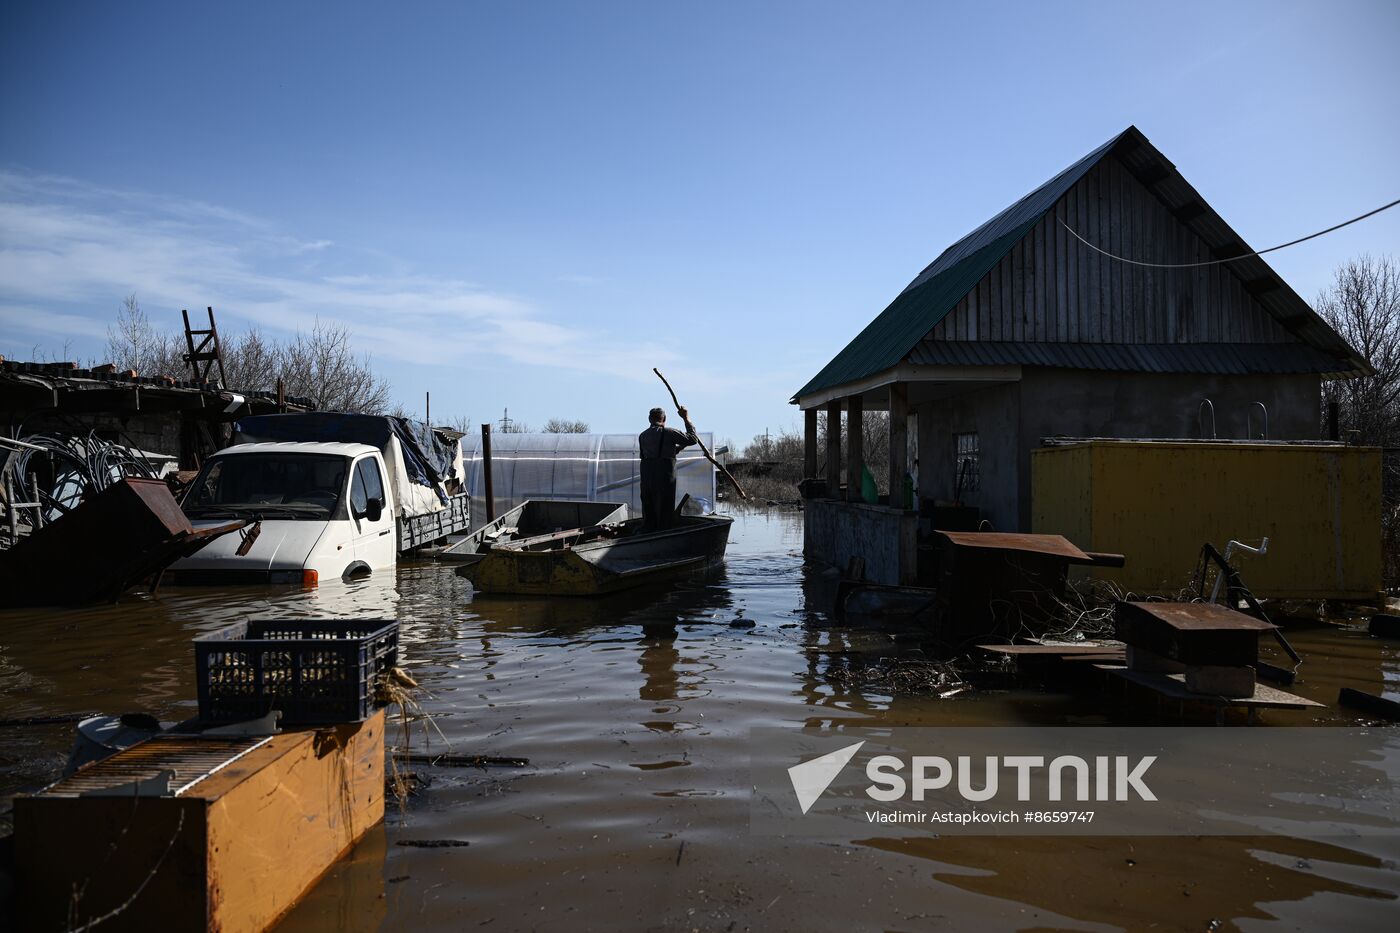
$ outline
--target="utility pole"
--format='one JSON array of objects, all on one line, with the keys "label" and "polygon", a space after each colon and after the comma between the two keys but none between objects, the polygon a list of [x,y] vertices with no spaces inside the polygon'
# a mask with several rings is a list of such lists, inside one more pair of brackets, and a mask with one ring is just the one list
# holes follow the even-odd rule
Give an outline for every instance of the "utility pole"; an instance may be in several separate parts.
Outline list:
[{"label": "utility pole", "polygon": [[511,433],[510,429],[513,422],[508,415],[508,407],[503,410],[503,417],[500,422],[500,427],[501,433]]}]

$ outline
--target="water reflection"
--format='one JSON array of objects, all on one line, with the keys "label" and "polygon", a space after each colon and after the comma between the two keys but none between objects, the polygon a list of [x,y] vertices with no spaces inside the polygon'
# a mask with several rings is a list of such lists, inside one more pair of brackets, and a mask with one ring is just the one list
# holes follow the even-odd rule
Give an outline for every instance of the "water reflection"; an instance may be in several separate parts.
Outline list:
[{"label": "water reflection", "polygon": [[[435,769],[432,786],[339,864],[279,929],[293,932],[338,929],[457,930],[465,918],[488,929],[608,927],[710,929],[921,928],[940,918],[953,927],[1144,925],[1162,920],[1202,929],[1214,918],[1287,917],[1305,926],[1316,905],[1363,929],[1397,891],[1396,853],[1369,850],[1365,839],[1326,847],[1297,840],[908,839],[830,846],[748,833],[749,729],[774,726],[1003,724],[1147,719],[1147,714],[1106,704],[1098,694],[1072,695],[1022,687],[944,700],[861,687],[861,673],[885,659],[921,659],[922,631],[836,624],[828,615],[835,579],[801,566],[801,514],[759,511],[738,516],[726,565],[714,573],[600,599],[479,599],[451,569],[427,561],[402,565],[396,577],[305,590],[166,590],[91,609],[0,613],[0,719],[142,709],[169,720],[194,710],[190,636],[246,617],[367,615],[400,619],[403,662],[426,689],[425,704],[455,752],[529,757],[529,769]],[[1289,635],[1306,659],[1296,691],[1330,705],[1342,685],[1375,691],[1400,676],[1396,648],[1358,633],[1321,628]],[[0,791],[38,785],[56,774],[70,745],[71,726],[0,726]],[[445,851],[394,846],[404,838],[466,838],[472,845]],[[1264,720],[1297,724],[1349,719],[1335,709]],[[414,742],[443,739],[415,732]]]}]

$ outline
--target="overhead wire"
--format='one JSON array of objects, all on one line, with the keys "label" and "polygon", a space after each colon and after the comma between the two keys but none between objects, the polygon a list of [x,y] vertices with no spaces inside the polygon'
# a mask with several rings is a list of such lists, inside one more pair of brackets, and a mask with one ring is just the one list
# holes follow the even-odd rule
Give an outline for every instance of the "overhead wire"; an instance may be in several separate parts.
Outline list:
[{"label": "overhead wire", "polygon": [[1389,203],[1320,231],[1265,249],[1226,258],[1192,263],[1155,263],[1136,260],[1114,254],[1104,250],[1087,240],[1066,223],[1062,218],[1057,218],[1062,226],[1073,236],[1087,247],[1110,259],[1128,264],[1142,267],[1164,269],[1184,269],[1211,266],[1264,255],[1317,238],[1373,216],[1400,204],[1400,198]]}]

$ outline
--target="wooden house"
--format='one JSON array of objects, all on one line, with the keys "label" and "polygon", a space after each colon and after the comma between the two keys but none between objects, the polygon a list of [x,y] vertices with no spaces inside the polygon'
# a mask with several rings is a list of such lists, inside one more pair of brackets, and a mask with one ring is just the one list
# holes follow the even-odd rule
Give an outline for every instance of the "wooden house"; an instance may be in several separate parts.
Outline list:
[{"label": "wooden house", "polygon": [[[902,490],[906,474],[916,479],[918,505],[960,503],[1001,531],[1032,531],[1031,454],[1047,437],[1298,440],[1320,437],[1320,381],[1368,372],[1367,363],[1235,233],[1142,133],[1130,126],[945,250],[791,399],[806,413],[806,475],[826,479],[826,498],[808,503],[808,554],[835,564],[860,553],[874,578],[903,583],[913,578],[919,525],[900,494],[877,506],[860,501],[861,429],[864,411],[889,410],[891,441],[889,489]],[[833,424],[847,423],[845,452],[840,431],[828,431],[824,452],[817,449],[819,411]],[[838,481],[843,465],[850,480],[843,491]]]}]

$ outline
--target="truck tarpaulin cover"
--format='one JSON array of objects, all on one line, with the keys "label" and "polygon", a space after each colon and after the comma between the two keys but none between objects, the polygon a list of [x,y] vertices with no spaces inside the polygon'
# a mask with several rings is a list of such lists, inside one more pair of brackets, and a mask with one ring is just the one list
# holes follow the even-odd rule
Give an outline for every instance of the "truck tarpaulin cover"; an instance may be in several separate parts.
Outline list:
[{"label": "truck tarpaulin cover", "polygon": [[233,426],[237,436],[264,441],[304,441],[358,443],[385,449],[391,437],[398,438],[408,478],[414,483],[432,488],[441,500],[446,501],[441,485],[453,475],[454,449],[427,426],[398,417],[326,412],[253,416],[241,419]]}]

